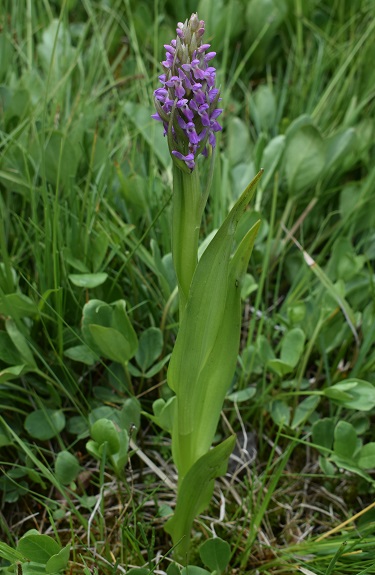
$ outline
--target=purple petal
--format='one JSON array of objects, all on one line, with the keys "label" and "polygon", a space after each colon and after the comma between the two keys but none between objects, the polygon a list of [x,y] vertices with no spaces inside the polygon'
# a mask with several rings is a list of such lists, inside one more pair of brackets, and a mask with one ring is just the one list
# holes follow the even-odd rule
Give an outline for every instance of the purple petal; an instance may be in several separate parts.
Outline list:
[{"label": "purple petal", "polygon": [[209,48],[210,48],[210,44],[203,44],[198,48],[197,52],[201,54],[201,53],[205,51]]},{"label": "purple petal", "polygon": [[177,151],[172,151],[172,154],[179,159],[185,162],[188,168],[192,170],[194,169],[195,165],[194,159],[194,155],[192,153],[185,156],[179,152]]}]

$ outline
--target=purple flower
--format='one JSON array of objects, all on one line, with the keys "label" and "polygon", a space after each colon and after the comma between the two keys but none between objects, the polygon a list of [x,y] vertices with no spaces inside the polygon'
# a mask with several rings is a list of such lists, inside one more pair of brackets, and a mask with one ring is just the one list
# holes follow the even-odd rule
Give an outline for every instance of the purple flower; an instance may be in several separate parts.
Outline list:
[{"label": "purple flower", "polygon": [[179,152],[177,151],[172,151],[172,154],[179,159],[185,162],[187,167],[192,170],[194,169],[195,165],[194,158],[194,154],[191,153],[185,156]]},{"label": "purple flower", "polygon": [[184,164],[190,171],[195,168],[196,159],[199,154],[207,155],[207,144],[215,148],[216,142],[215,133],[222,129],[216,118],[223,112],[217,107],[220,100],[219,91],[215,86],[216,76],[216,69],[209,65],[217,53],[208,50],[211,46],[202,40],[205,29],[204,21],[199,20],[197,14],[192,14],[189,20],[177,24],[177,37],[164,47],[166,51],[166,59],[162,63],[164,71],[159,77],[162,86],[154,91],[155,104],[157,113],[152,116],[155,120],[162,121],[164,128],[164,134],[168,136],[168,143],[172,156]]}]

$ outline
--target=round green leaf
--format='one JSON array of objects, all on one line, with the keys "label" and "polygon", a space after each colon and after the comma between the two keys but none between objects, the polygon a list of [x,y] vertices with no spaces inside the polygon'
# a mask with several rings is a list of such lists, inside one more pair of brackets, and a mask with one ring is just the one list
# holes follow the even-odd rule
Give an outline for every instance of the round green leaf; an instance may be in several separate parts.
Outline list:
[{"label": "round green leaf", "polygon": [[107,441],[109,453],[113,454],[118,452],[120,448],[119,434],[113,421],[104,418],[100,419],[94,423],[91,429],[91,438],[99,445],[101,445]]},{"label": "round green leaf", "polygon": [[228,566],[230,558],[230,545],[225,541],[220,538],[216,537],[206,541],[200,546],[199,553],[204,564],[212,571],[217,571],[217,573],[222,573]]},{"label": "round green leaf", "polygon": [[68,545],[61,549],[58,554],[51,556],[46,565],[46,573],[50,574],[54,574],[66,568],[68,564],[70,552],[70,545]]},{"label": "round green leaf", "polygon": [[59,434],[65,428],[65,418],[64,413],[60,410],[54,410],[46,408],[48,409],[39,409],[30,413],[26,418],[24,426],[26,430],[33,438],[44,441],[52,438]]},{"label": "round green leaf", "polygon": [[108,274],[103,272],[104,273],[80,274],[69,274],[69,280],[76,286],[89,289],[97,287],[101,285],[105,282],[108,277]]},{"label": "round green leaf", "polygon": [[56,479],[64,485],[68,485],[75,480],[80,470],[80,466],[78,461],[76,457],[67,451],[61,451],[57,456],[55,463],[55,471]]},{"label": "round green leaf", "polygon": [[375,469],[375,442],[370,442],[363,446],[360,451],[358,457],[358,464],[360,468],[365,469]]},{"label": "round green leaf", "polygon": [[28,560],[43,564],[46,564],[52,556],[58,554],[61,548],[55,540],[46,535],[32,533],[24,535],[20,540],[16,549],[25,556]]}]

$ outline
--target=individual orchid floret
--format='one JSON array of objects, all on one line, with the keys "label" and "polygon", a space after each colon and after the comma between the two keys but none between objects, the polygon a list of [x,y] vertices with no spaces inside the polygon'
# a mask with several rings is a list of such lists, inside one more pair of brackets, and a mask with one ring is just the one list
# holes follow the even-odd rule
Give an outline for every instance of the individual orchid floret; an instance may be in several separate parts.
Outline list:
[{"label": "individual orchid floret", "polygon": [[217,107],[220,100],[219,91],[215,86],[216,76],[216,69],[209,64],[217,53],[209,51],[210,45],[202,41],[205,29],[204,21],[200,20],[196,14],[192,14],[189,20],[177,25],[177,38],[172,40],[170,45],[165,45],[166,59],[162,62],[164,73],[158,77],[163,87],[154,90],[156,113],[152,117],[164,124],[164,133],[168,138],[169,149],[174,160],[181,169],[190,172],[195,168],[197,156],[201,154],[207,156],[207,145],[215,147],[216,143],[215,133],[223,129],[216,120],[223,110]]}]

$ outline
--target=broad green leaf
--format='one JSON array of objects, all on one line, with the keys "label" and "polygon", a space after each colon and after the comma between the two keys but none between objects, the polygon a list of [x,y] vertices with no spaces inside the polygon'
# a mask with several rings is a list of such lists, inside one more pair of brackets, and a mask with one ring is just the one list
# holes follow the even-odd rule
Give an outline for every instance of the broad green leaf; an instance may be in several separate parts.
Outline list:
[{"label": "broad green leaf", "polygon": [[168,520],[165,525],[165,529],[172,537],[174,545],[179,545],[176,549],[179,556],[184,557],[189,546],[192,525],[195,517],[204,510],[209,503],[212,493],[214,485],[214,479],[225,473],[229,457],[235,445],[236,437],[232,436],[206,453],[195,462],[184,478],[179,488],[175,512],[172,518]]},{"label": "broad green leaf", "polygon": [[333,444],[335,424],[333,418],[324,418],[315,422],[312,427],[312,441],[316,446],[320,446],[326,448],[320,452],[324,455],[327,455],[327,450],[331,450]]},{"label": "broad green leaf", "polygon": [[37,305],[28,297],[22,294],[16,293],[3,295],[0,299],[0,314],[13,317],[19,318],[26,317],[34,317],[39,315],[39,310]]},{"label": "broad green leaf", "polygon": [[329,461],[329,460],[322,456],[319,456],[319,464],[321,469],[325,475],[331,476],[335,476],[337,472],[337,469],[334,464]]},{"label": "broad green leaf", "polygon": [[7,368],[6,368],[0,371],[0,383],[3,383],[10,380],[15,379],[19,377],[23,374],[27,372],[29,369],[27,366],[23,365],[16,365],[18,366],[14,366]]},{"label": "broad green leaf", "polygon": [[36,364],[28,343],[26,339],[22,333],[21,333],[16,324],[12,319],[6,319],[5,324],[6,330],[14,345],[16,347],[20,354],[24,363],[33,368],[35,368]]},{"label": "broad green leaf", "polygon": [[369,382],[359,379],[353,378],[351,379],[347,379],[324,390],[324,394],[328,397],[339,403],[343,406],[349,409],[355,409],[361,411],[369,411],[375,407],[375,386]]},{"label": "broad green leaf", "polygon": [[126,302],[123,300],[119,300],[109,305],[105,302],[96,299],[90,301],[83,307],[82,331],[85,341],[89,347],[99,355],[104,355],[108,358],[120,363],[126,363],[135,354],[138,344],[137,336],[128,317],[126,310]]},{"label": "broad green leaf", "polygon": [[161,330],[155,327],[151,327],[144,331],[139,338],[139,343],[135,358],[139,367],[140,367],[144,373],[156,360],[161,354],[163,347],[163,338]]},{"label": "broad green leaf", "polygon": [[266,84],[261,84],[253,94],[252,103],[250,110],[259,132],[266,131],[273,127],[275,125],[276,107],[275,95],[272,89]]},{"label": "broad green leaf", "polygon": [[136,568],[132,568],[126,571],[126,575],[150,575],[150,569],[146,568],[142,567],[144,568],[134,567]]},{"label": "broad green leaf", "polygon": [[70,359],[74,361],[78,361],[87,365],[94,365],[98,358],[97,354],[91,350],[88,346],[83,344],[69,348],[64,351],[64,355]]},{"label": "broad green leaf", "polygon": [[316,396],[310,396],[303,400],[297,407],[294,414],[291,425],[292,429],[296,429],[300,425],[307,420],[310,415],[314,412],[320,401],[320,397]]},{"label": "broad green leaf", "polygon": [[282,426],[289,425],[290,419],[290,407],[284,401],[278,400],[273,400],[270,405],[270,414],[273,420],[278,426]]},{"label": "broad green leaf", "polygon": [[362,469],[375,469],[375,442],[371,442],[364,445],[360,450],[357,456],[357,462],[358,466]]},{"label": "broad green leaf", "polygon": [[172,435],[172,444],[173,456],[181,478],[185,475],[188,469],[210,448],[216,429],[223,403],[234,373],[238,353],[241,321],[241,280],[245,274],[259,225],[258,223],[246,234],[232,258],[233,241],[238,222],[253,194],[261,172],[246,189],[234,206],[224,222],[200,258],[194,274],[185,310],[168,370],[168,384],[177,395],[177,406]]},{"label": "broad green leaf", "polygon": [[129,359],[130,350],[128,342],[122,334],[117,330],[110,327],[106,327],[99,325],[91,324],[89,327],[90,332],[96,346],[100,351],[100,355],[101,355],[113,361],[123,364]]},{"label": "broad green leaf", "polygon": [[167,575],[180,575],[180,570],[176,564],[177,563],[170,563],[166,571]]},{"label": "broad green leaf", "polygon": [[107,442],[108,446],[108,450],[111,455],[119,451],[120,447],[120,443],[119,434],[113,421],[104,418],[98,420],[92,425],[90,433],[92,438],[99,446]]},{"label": "broad green leaf", "polygon": [[351,150],[356,142],[356,132],[354,128],[348,128],[342,132],[335,134],[326,140],[326,160],[325,171],[327,172],[336,165],[339,169],[338,162],[342,162],[344,158]]},{"label": "broad green leaf", "polygon": [[46,564],[46,573],[50,574],[54,574],[61,571],[66,569],[69,561],[70,551],[70,545],[68,545],[61,549],[57,554],[50,557]]},{"label": "broad green leaf", "polygon": [[345,421],[339,421],[335,428],[334,433],[334,437],[333,450],[335,455],[341,458],[346,458],[351,459],[357,447],[357,435],[355,430],[353,426],[349,423]]},{"label": "broad green leaf", "polygon": [[153,420],[164,430],[170,433],[172,431],[176,405],[176,396],[174,396],[166,402],[164,399],[160,398],[154,401],[152,406],[154,414]]},{"label": "broad green leaf", "polygon": [[304,350],[305,336],[304,332],[299,328],[293,328],[287,332],[283,338],[281,345],[281,351],[280,360],[294,368],[296,367]]},{"label": "broad green leaf", "polygon": [[108,273],[92,273],[90,274],[87,273],[83,274],[69,274],[69,280],[76,286],[89,289],[97,287],[101,285],[106,281],[108,277]]},{"label": "broad green leaf", "polygon": [[193,565],[188,565],[181,570],[181,575],[212,575],[211,572],[207,571],[207,570],[197,566]]},{"label": "broad green leaf", "polygon": [[345,469],[365,479],[369,483],[373,484],[373,478],[367,473],[361,469],[359,467],[355,461],[347,458],[341,458],[334,454],[329,459],[340,469]]},{"label": "broad green leaf", "polygon": [[22,359],[19,352],[13,343],[11,339],[8,334],[4,331],[0,331],[0,361],[13,366],[17,365]]},{"label": "broad green leaf", "polygon": [[44,441],[51,439],[60,433],[65,428],[65,418],[64,413],[60,410],[55,410],[46,408],[44,409],[39,409],[32,412],[26,417],[24,425],[25,429],[30,435],[32,437],[39,440]]},{"label": "broad green leaf", "polygon": [[302,127],[291,135],[287,137],[287,141],[285,153],[286,173],[289,192],[292,195],[297,195],[315,184],[322,175],[325,164],[325,144],[319,131],[311,124]]},{"label": "broad green leaf", "polygon": [[254,387],[249,387],[242,390],[236,391],[228,395],[227,398],[231,401],[239,403],[242,402],[247,401],[253,397],[256,393],[256,388]]},{"label": "broad green leaf", "polygon": [[119,451],[111,455],[110,459],[114,468],[116,473],[121,475],[128,460],[129,437],[126,430],[119,430],[119,438],[120,446]]},{"label": "broad green leaf", "polygon": [[171,354],[169,354],[164,357],[158,362],[153,365],[146,373],[142,374],[145,378],[151,379],[155,375],[161,371],[161,370],[164,366],[169,360],[171,356]]},{"label": "broad green leaf", "polygon": [[126,399],[121,410],[115,412],[116,420],[121,428],[127,431],[134,425],[138,431],[140,427],[141,404],[135,397],[131,397]]},{"label": "broad green leaf", "polygon": [[58,453],[55,463],[55,473],[56,479],[64,485],[68,485],[77,478],[78,474],[80,470],[80,465],[77,459],[74,455],[67,451],[62,451]]},{"label": "broad green leaf", "polygon": [[204,564],[212,571],[216,571],[218,575],[226,569],[229,563],[231,552],[229,543],[218,537],[215,537],[204,542],[199,549],[199,554]]},{"label": "broad green leaf", "polygon": [[283,338],[281,344],[281,350],[280,359],[273,359],[268,362],[268,366],[275,371],[278,375],[282,376],[293,371],[295,367],[296,367],[304,349],[305,335],[303,331],[299,328],[293,328],[286,333]]},{"label": "broad green leaf", "polygon": [[20,539],[17,546],[17,550],[21,553],[28,559],[37,563],[46,564],[51,557],[59,553],[61,549],[60,545],[52,538],[46,535],[30,533],[32,534],[27,534]]}]

